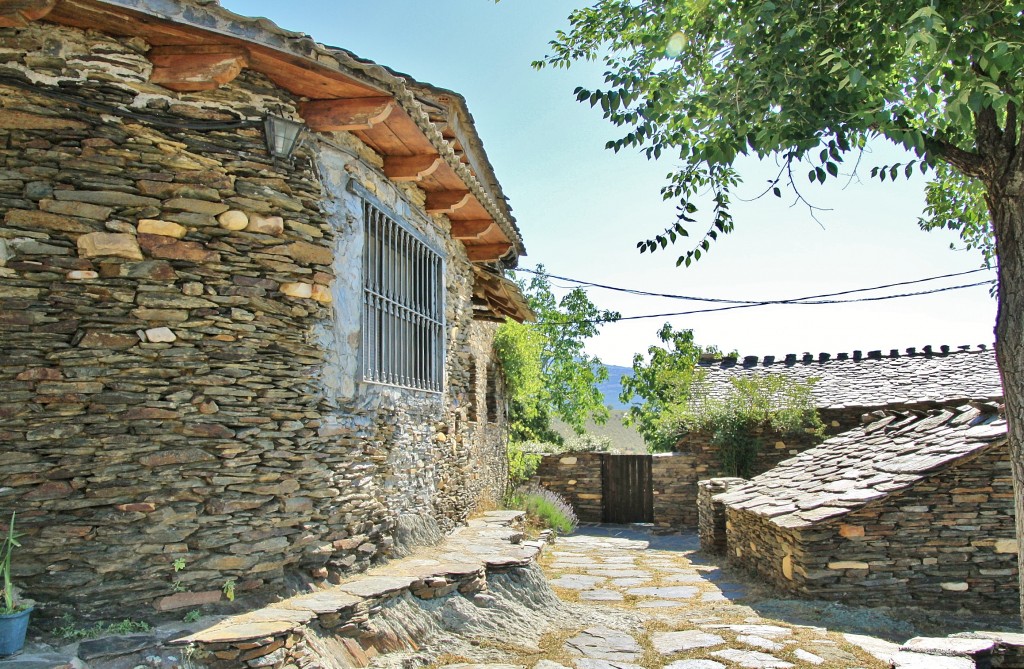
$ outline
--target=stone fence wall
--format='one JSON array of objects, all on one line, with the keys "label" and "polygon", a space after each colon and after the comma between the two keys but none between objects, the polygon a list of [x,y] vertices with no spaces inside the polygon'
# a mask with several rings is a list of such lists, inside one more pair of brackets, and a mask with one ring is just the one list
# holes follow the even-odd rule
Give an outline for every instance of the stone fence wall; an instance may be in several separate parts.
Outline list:
[{"label": "stone fence wall", "polygon": [[728,491],[730,487],[743,483],[745,479],[729,477],[702,480],[698,482],[698,499],[697,504],[699,515],[699,534],[701,549],[706,553],[722,555],[727,552],[727,529],[726,508],[724,504],[713,500],[714,496]]},{"label": "stone fence wall", "polygon": [[[681,439],[674,453],[652,454],[651,471],[655,524],[665,527],[683,527],[696,528],[698,524],[698,481],[723,474],[717,450],[707,434],[691,433]],[[602,521],[603,485],[602,477],[603,459],[602,452],[544,455],[536,475],[538,483],[563,495],[573,506],[581,520],[588,522]],[[809,434],[792,437],[782,437],[778,435],[764,435],[766,446],[758,455],[755,466],[755,474],[771,469],[781,461],[820,443],[822,438]]]},{"label": "stone fence wall", "polygon": [[927,479],[905,491],[894,494],[851,513],[804,528],[781,528],[752,512],[727,509],[729,560],[758,574],[780,588],[814,598],[835,599],[865,605],[907,605],[955,611],[1017,613],[1019,608],[1013,490],[1008,451],[1004,445]]},{"label": "stone fence wall", "polygon": [[574,453],[566,454],[545,455],[541,460],[534,478],[541,485],[559,494],[571,504],[581,522],[601,522],[603,511],[603,486],[602,481],[603,453]]},{"label": "stone fence wall", "polygon": [[[385,179],[379,158],[349,134],[334,133],[334,149],[303,148],[293,163],[268,158],[262,128],[190,129],[197,120],[227,122],[295,111],[294,101],[260,74],[245,69],[231,84],[210,92],[174,94],[150,83],[146,43],[37,23],[24,29],[0,29],[5,51],[0,74],[37,84],[0,87],[0,520],[15,510],[24,536],[14,575],[27,594],[44,602],[65,602],[80,611],[191,607],[219,600],[228,580],[242,599],[252,590],[278,591],[287,574],[322,582],[364,568],[389,553],[398,516],[418,515],[446,530],[461,522],[483,497],[500,497],[505,477],[503,424],[468,420],[467,405],[487,406],[485,375],[472,372],[492,368],[493,325],[472,321],[472,271],[461,244],[450,238],[445,221],[425,215],[421,190]],[[432,393],[363,383],[359,377],[362,199],[347,186],[354,182],[445,254],[445,393]],[[39,93],[38,88],[174,120],[179,128],[161,128]]]}]

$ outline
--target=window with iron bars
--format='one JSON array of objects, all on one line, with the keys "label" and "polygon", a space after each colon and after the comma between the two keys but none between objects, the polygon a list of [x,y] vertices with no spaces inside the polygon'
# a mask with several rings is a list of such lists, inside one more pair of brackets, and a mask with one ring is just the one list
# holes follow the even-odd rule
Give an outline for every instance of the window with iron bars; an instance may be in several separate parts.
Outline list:
[{"label": "window with iron bars", "polygon": [[443,265],[441,256],[399,223],[368,202],[364,202],[365,244],[363,259],[363,380],[370,382],[440,392],[443,384],[444,348]]}]

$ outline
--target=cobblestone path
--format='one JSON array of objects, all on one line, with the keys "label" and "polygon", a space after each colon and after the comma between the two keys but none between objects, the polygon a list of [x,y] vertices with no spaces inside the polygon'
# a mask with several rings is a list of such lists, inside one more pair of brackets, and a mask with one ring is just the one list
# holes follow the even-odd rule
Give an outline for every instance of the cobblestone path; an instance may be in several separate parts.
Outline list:
[{"label": "cobblestone path", "polygon": [[[643,669],[730,669],[737,667],[756,669],[787,669],[791,667],[860,668],[902,667],[906,669],[971,669],[976,663],[964,657],[942,657],[900,650],[898,645],[876,638],[845,634],[814,626],[794,624],[761,616],[747,603],[748,587],[730,580],[717,566],[703,562],[696,552],[700,545],[695,535],[655,535],[641,529],[601,526],[581,528],[576,535],[560,538],[546,553],[541,564],[561,599],[578,604],[573,609],[580,616],[579,628],[546,641],[547,658],[532,664],[535,669]],[[615,611],[622,612],[622,624],[616,624]],[[523,658],[525,666],[532,666],[528,658]]]}]

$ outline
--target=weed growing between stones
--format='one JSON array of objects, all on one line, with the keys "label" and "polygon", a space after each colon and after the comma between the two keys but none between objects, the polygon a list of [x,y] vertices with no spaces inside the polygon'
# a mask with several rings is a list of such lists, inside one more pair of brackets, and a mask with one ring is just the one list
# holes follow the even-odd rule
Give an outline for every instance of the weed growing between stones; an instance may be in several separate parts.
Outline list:
[{"label": "weed growing between stones", "polygon": [[125,619],[119,622],[96,622],[91,626],[81,627],[69,613],[61,618],[62,624],[54,630],[54,634],[61,639],[71,642],[97,638],[103,636],[139,633],[151,631],[152,627],[148,622],[129,619]]}]

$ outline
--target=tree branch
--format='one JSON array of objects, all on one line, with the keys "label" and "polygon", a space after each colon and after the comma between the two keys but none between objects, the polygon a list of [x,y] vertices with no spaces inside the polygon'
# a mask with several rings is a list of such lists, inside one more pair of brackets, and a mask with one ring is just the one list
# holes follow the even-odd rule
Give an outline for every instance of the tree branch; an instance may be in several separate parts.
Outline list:
[{"label": "tree branch", "polygon": [[950,164],[969,176],[977,178],[985,176],[985,162],[979,154],[964,150],[945,140],[934,136],[924,135],[924,141],[926,152],[934,157]]}]

